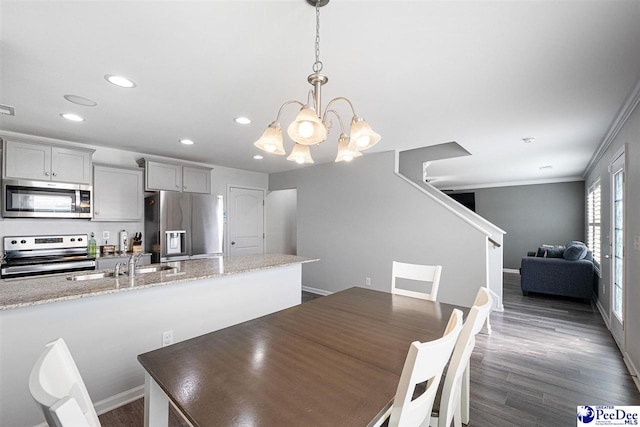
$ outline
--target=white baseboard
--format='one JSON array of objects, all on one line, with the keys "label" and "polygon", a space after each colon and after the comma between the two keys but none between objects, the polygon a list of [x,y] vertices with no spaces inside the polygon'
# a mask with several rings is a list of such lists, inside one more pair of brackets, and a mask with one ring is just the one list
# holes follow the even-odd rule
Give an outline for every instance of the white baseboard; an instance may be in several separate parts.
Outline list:
[{"label": "white baseboard", "polygon": [[325,296],[332,294],[333,292],[328,291],[320,289],[310,287],[306,286],[302,286],[302,289],[303,291],[312,293]]},{"label": "white baseboard", "polygon": [[604,322],[606,326],[609,331],[611,330],[608,316],[605,312],[603,307],[598,299],[595,299],[595,304],[602,317]]},{"label": "white baseboard", "polygon": [[[624,363],[628,370],[635,384],[640,392],[640,380],[638,376],[639,371],[638,370],[629,356],[627,352],[622,353]],[[599,300],[595,299],[595,304],[608,330],[611,331],[609,317],[602,306]]]},{"label": "white baseboard", "polygon": [[628,353],[626,351],[623,356],[623,360],[629,371],[635,384],[639,391],[640,391],[640,381],[638,378],[638,370],[635,366]]},{"label": "white baseboard", "polygon": [[520,274],[520,270],[519,269],[515,269],[503,268],[503,272],[506,273]]},{"label": "white baseboard", "polygon": [[139,386],[94,403],[94,407],[98,415],[100,415],[125,405],[138,399],[144,397],[144,385]]}]

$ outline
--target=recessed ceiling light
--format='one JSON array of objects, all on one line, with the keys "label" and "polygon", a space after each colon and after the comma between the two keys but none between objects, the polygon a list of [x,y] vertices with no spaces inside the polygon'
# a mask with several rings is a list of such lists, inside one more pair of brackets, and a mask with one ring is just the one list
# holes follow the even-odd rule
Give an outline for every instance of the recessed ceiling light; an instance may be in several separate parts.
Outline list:
[{"label": "recessed ceiling light", "polygon": [[85,106],[93,107],[94,106],[98,106],[96,102],[90,99],[83,97],[75,95],[64,95],[64,98],[68,101],[75,104]]},{"label": "recessed ceiling light", "polygon": [[114,75],[105,75],[105,79],[111,83],[117,86],[125,88],[132,88],[136,86],[134,82],[127,78],[122,76]]},{"label": "recessed ceiling light", "polygon": [[261,155],[255,155],[254,154],[253,159],[260,160],[264,159],[263,158],[263,156]]},{"label": "recessed ceiling light", "polygon": [[535,139],[534,137],[526,137],[521,140],[525,143],[532,143],[536,140]]},{"label": "recessed ceiling light", "polygon": [[178,141],[182,144],[187,145],[193,145],[196,143],[192,140],[188,139],[181,139]]},{"label": "recessed ceiling light", "polygon": [[236,123],[244,125],[252,123],[251,122],[251,120],[249,118],[245,117],[236,117],[238,118],[234,118],[234,120]]},{"label": "recessed ceiling light", "polygon": [[86,120],[82,117],[76,114],[72,113],[62,113],[61,116],[62,117],[70,121],[78,122],[82,122]]}]

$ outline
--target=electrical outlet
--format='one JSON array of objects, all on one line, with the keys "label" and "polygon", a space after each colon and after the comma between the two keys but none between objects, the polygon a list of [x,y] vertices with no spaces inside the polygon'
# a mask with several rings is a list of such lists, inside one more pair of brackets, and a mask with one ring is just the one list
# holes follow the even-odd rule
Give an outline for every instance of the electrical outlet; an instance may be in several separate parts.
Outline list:
[{"label": "electrical outlet", "polygon": [[370,287],[371,285],[371,281],[370,277],[366,277],[365,280],[365,285]]},{"label": "electrical outlet", "polygon": [[105,241],[109,239],[110,235],[110,232],[108,231],[103,231],[102,233],[102,237]]},{"label": "electrical outlet", "polygon": [[167,331],[162,332],[162,347],[164,347],[173,344],[173,331],[171,330]]}]

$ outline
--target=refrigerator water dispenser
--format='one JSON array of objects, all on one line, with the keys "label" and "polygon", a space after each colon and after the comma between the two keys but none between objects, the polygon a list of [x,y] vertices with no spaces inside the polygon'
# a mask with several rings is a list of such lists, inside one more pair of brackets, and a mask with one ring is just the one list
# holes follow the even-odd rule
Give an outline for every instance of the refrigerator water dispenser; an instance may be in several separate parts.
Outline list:
[{"label": "refrigerator water dispenser", "polygon": [[166,238],[166,251],[167,255],[176,255],[185,253],[186,244],[185,246],[186,230],[171,230],[165,232]]}]

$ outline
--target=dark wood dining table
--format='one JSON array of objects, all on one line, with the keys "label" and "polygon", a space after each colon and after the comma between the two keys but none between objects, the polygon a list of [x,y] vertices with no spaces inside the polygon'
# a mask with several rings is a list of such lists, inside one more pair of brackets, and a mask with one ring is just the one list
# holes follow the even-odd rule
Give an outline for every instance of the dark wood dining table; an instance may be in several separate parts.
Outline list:
[{"label": "dark wood dining table", "polygon": [[452,310],[460,307],[356,287],[339,292],[281,311],[139,355],[138,360],[146,371],[145,392],[145,426],[167,427],[169,400],[193,426],[366,426],[375,424],[392,403],[406,356],[411,342],[433,340],[442,336]]}]

